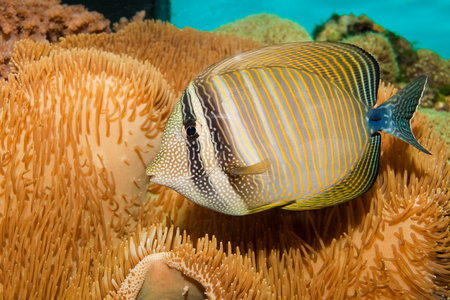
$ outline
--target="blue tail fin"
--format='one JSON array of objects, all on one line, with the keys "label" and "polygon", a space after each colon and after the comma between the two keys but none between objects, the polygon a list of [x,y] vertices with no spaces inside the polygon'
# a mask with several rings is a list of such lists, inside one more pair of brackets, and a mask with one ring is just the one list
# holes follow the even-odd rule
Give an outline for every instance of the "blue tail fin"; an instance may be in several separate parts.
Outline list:
[{"label": "blue tail fin", "polygon": [[427,76],[423,75],[416,78],[408,84],[401,90],[380,106],[372,109],[369,113],[369,122],[372,132],[382,131],[398,138],[410,144],[426,154],[432,154],[417,142],[413,134],[411,128],[411,123],[410,121],[419,104],[427,82]]}]

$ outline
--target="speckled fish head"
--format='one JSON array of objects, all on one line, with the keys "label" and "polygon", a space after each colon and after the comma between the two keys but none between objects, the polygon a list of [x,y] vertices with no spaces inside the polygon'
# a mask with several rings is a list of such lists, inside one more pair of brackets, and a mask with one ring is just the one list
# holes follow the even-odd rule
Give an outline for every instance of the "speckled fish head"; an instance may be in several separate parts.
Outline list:
[{"label": "speckled fish head", "polygon": [[210,132],[205,120],[202,105],[195,96],[194,87],[191,83],[184,92],[174,109],[168,121],[164,132],[160,151],[147,169],[146,173],[151,176],[150,181],[173,189],[190,200],[198,204],[212,208],[213,204],[208,204],[208,196],[208,189],[213,189],[209,183],[208,176],[216,169],[220,169],[212,144]]},{"label": "speckled fish head", "polygon": [[154,160],[147,168],[146,173],[151,176],[151,182],[163,185],[176,190],[190,183],[189,168],[187,158],[186,159],[187,153],[185,146],[186,139],[182,122],[181,103],[180,100],[176,105],[167,123],[163,136],[161,148]]},{"label": "speckled fish head", "polygon": [[[213,124],[224,116],[211,116],[211,112],[206,112],[205,104],[199,96],[198,86],[193,82],[186,88],[168,121],[164,133],[160,151],[147,169],[146,173],[151,176],[150,181],[173,189],[193,202],[219,212],[236,215],[241,215],[247,212],[248,206],[242,198],[230,184],[230,175],[225,171],[226,163],[233,161],[231,154],[222,149],[223,144],[217,140],[217,130]],[[225,155],[228,159],[224,162]]]},{"label": "speckled fish head", "polygon": [[211,142],[209,132],[204,120],[202,109],[198,101],[193,101],[188,97],[189,91],[193,87],[188,87],[176,105],[168,121],[164,132],[160,151],[147,169],[147,174],[151,176],[151,181],[171,188],[184,195],[190,190],[195,182],[200,180],[213,170],[217,163],[214,155],[214,151],[208,147]]}]

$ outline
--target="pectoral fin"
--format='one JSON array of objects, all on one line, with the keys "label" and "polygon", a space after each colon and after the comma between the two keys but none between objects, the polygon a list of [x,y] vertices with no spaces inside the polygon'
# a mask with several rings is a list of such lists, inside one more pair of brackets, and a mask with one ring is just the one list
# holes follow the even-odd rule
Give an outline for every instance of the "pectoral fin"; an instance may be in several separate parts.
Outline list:
[{"label": "pectoral fin", "polygon": [[248,166],[233,168],[228,169],[230,170],[224,170],[228,173],[234,175],[244,175],[259,174],[263,173],[267,171],[271,164],[269,159],[266,159],[258,163]]}]

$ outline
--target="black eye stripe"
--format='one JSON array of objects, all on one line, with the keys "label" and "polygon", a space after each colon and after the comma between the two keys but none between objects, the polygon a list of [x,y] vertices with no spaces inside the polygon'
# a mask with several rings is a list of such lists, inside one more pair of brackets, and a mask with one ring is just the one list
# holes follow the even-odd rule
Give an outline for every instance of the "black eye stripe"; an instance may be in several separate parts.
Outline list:
[{"label": "black eye stripe", "polygon": [[196,125],[196,121],[194,120],[188,120],[182,124],[185,126],[186,129],[188,126],[192,126],[190,125],[194,126]]}]

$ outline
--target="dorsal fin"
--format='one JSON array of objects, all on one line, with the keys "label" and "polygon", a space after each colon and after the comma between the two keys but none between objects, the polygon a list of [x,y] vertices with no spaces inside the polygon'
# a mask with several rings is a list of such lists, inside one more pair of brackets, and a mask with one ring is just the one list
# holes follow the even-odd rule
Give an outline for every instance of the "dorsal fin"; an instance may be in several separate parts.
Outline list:
[{"label": "dorsal fin", "polygon": [[288,67],[300,69],[315,73],[339,83],[339,85],[351,93],[371,108],[376,103],[376,99],[380,75],[378,63],[369,53],[358,47],[350,44],[334,42],[303,42],[301,43],[290,43],[270,46],[262,48],[247,51],[223,60],[207,68],[199,77],[224,74],[230,71],[259,67]]}]

